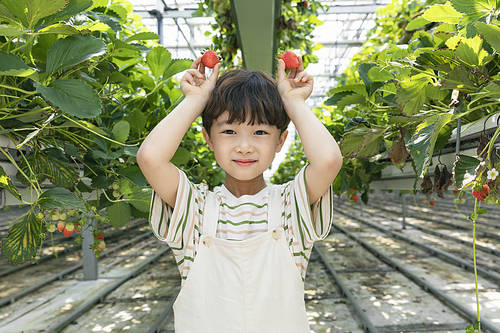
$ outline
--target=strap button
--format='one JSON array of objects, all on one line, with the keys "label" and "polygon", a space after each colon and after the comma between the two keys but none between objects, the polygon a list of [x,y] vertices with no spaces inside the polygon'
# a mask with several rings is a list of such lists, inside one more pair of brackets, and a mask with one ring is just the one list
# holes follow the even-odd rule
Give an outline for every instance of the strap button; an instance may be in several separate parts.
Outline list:
[{"label": "strap button", "polygon": [[203,243],[206,247],[210,247],[211,243],[211,239],[207,236],[203,239],[202,243],[203,241]]},{"label": "strap button", "polygon": [[274,234],[272,235],[275,240],[278,240],[280,238],[281,234],[281,233],[280,229],[274,229],[272,233]]}]

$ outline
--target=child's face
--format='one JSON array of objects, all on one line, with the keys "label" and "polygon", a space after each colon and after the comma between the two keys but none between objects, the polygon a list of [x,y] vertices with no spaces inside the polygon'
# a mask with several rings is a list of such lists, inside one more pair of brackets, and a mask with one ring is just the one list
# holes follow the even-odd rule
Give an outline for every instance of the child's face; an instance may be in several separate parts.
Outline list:
[{"label": "child's face", "polygon": [[[289,131],[285,130],[280,137],[279,129],[275,126],[260,124],[248,125],[247,122],[240,124],[236,122],[232,124],[223,123],[229,118],[229,113],[226,111],[219,116],[213,123],[210,132],[209,138],[206,131],[203,127],[203,134],[211,151],[214,151],[215,158],[220,167],[228,174],[239,180],[252,180],[262,175],[265,170],[269,168],[274,158],[276,152],[280,152]],[[248,165],[241,165],[235,162],[236,159],[251,159],[257,161]]]}]

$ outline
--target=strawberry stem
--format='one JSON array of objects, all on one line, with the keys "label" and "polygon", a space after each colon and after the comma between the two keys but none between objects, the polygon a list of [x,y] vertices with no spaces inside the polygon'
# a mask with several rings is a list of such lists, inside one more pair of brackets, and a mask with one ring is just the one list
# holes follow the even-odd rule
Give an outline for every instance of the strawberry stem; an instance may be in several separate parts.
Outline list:
[{"label": "strawberry stem", "polygon": [[474,209],[473,230],[473,254],[474,272],[475,280],[476,302],[477,306],[478,326],[478,332],[480,333],[481,332],[480,323],[480,310],[479,305],[478,286],[477,271],[476,267],[476,263],[475,242],[476,241],[475,234],[475,229],[477,216],[477,211],[480,206],[480,202],[478,208],[478,201],[476,197]]}]

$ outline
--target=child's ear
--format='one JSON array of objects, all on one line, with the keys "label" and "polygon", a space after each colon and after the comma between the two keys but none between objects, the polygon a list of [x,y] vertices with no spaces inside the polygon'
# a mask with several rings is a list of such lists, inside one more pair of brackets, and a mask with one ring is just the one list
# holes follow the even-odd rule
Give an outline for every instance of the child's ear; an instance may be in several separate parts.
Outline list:
[{"label": "child's ear", "polygon": [[213,146],[209,136],[205,128],[203,126],[202,131],[203,135],[208,146],[211,151],[213,151]]},{"label": "child's ear", "polygon": [[276,148],[276,152],[280,152],[281,149],[283,145],[284,144],[288,134],[288,130],[285,130],[280,136],[279,142]]}]

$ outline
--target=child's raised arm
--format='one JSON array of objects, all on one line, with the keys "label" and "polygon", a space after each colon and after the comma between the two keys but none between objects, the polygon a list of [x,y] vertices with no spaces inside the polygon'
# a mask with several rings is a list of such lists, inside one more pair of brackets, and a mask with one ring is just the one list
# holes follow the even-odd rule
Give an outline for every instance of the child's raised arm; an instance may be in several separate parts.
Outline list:
[{"label": "child's raised arm", "polygon": [[149,183],[156,192],[169,206],[174,207],[179,180],[179,174],[175,165],[170,162],[185,134],[189,129],[193,122],[202,112],[215,85],[221,64],[217,64],[209,78],[205,79],[205,67],[201,62],[201,56],[194,61],[181,80],[180,87],[185,97],[183,101],[163,119],[158,123],[144,140],[137,153],[137,162],[142,172]]}]

